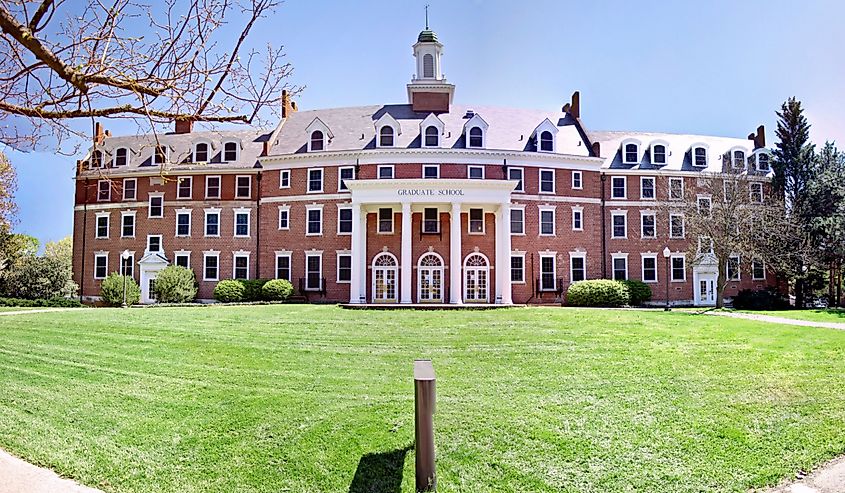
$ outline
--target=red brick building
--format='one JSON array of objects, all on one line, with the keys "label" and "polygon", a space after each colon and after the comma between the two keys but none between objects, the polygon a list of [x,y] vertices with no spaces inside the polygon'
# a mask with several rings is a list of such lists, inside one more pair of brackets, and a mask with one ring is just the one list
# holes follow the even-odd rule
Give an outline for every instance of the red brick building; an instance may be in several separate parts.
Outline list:
[{"label": "red brick building", "polygon": [[[770,173],[762,129],[750,139],[635,132],[591,132],[582,124],[579,93],[558,112],[460,105],[453,103],[455,87],[443,78],[441,68],[442,43],[427,29],[414,45],[417,74],[407,86],[409,103],[302,111],[285,94],[281,122],[272,130],[194,132],[185,122],[166,135],[115,137],[98,129],[93,147],[78,168],[74,221],[74,272],[84,300],[97,300],[101,280],[113,271],[125,271],[141,282],[143,302],[152,302],[149,286],[161,268],[173,263],[194,269],[200,285],[199,298],[208,301],[218,280],[233,278],[287,278],[308,300],[362,303],[540,303],[562,298],[570,283],[593,278],[641,279],[663,294],[667,281],[675,303],[708,305],[715,302],[715,268],[688,258],[682,217],[671,218],[657,206],[676,190],[694,187],[697,175],[721,172],[725,157],[764,178]],[[759,288],[769,283],[763,263],[739,258],[725,296],[745,288]]]}]

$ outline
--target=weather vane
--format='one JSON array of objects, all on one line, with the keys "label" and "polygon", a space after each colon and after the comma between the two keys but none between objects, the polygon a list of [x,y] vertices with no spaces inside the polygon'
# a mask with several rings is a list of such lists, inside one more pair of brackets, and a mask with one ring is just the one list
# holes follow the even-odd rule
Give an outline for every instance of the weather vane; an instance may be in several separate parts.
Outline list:
[{"label": "weather vane", "polygon": [[425,29],[428,30],[429,28],[428,14],[429,6],[431,5],[427,4],[425,6]]}]

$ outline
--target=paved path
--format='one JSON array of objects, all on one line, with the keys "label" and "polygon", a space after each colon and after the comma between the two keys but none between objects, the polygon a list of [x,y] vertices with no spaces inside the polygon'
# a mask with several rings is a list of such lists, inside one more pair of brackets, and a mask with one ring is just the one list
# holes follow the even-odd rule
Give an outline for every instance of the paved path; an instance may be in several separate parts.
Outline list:
[{"label": "paved path", "polygon": [[841,493],[845,492],[845,457],[841,457],[824,465],[812,473],[802,479],[780,485],[780,486],[767,490],[763,493]]},{"label": "paved path", "polygon": [[1,450],[0,451],[0,493],[103,493],[99,490],[82,486],[72,480],[61,478],[53,471],[45,468],[41,468],[28,463]]},{"label": "paved path", "polygon": [[830,328],[832,329],[845,330],[845,323],[823,322],[811,321],[794,319],[760,314],[714,311],[709,311],[705,313],[711,315],[754,320],[772,323],[811,327]]},{"label": "paved path", "polygon": [[40,308],[38,309],[26,309],[10,311],[0,311],[0,316],[6,316],[37,313],[53,312],[70,311],[81,310],[81,308]]}]

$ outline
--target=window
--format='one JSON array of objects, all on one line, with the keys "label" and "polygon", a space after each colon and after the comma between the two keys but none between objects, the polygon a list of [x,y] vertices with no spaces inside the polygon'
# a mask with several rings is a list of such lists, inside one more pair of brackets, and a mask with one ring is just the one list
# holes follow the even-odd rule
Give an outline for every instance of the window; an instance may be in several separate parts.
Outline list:
[{"label": "window", "polygon": [[428,78],[434,78],[434,64],[433,55],[427,53],[423,57],[423,77]]},{"label": "window", "polygon": [[752,280],[765,280],[765,267],[764,263],[760,260],[754,259],[751,266],[752,274]]},{"label": "window", "polygon": [[318,254],[306,254],[306,279],[305,290],[317,291],[322,289],[322,256]]},{"label": "window", "polygon": [[212,237],[216,237],[220,235],[220,209],[205,209],[205,236]]},{"label": "window", "polygon": [[379,147],[392,147],[394,144],[394,129],[390,126],[385,125],[380,128],[379,135]]},{"label": "window", "polygon": [[758,171],[764,171],[768,172],[770,170],[769,155],[765,153],[760,153],[757,158],[757,167]]},{"label": "window", "polygon": [[726,281],[741,281],[740,264],[740,257],[735,255],[731,255],[728,259],[726,263]]},{"label": "window", "polygon": [[348,191],[349,189],[345,181],[354,179],[354,175],[355,167],[340,167],[338,171],[338,191]]},{"label": "window", "polygon": [[438,208],[425,208],[423,214],[423,233],[439,233],[440,229],[439,212]]},{"label": "window", "polygon": [[666,164],[666,148],[663,144],[658,144],[653,146],[652,159],[652,164]]},{"label": "window", "polygon": [[220,187],[221,180],[221,176],[206,176],[206,182],[205,199],[219,199],[220,197],[221,185]]},{"label": "window", "polygon": [[352,212],[352,208],[347,207],[343,207],[338,209],[338,234],[351,234],[353,229]]},{"label": "window", "polygon": [[428,126],[425,130],[424,141],[425,147],[435,147],[439,146],[439,130],[434,126]]},{"label": "window", "polygon": [[311,133],[310,140],[310,151],[322,151],[324,148],[324,135],[322,131],[316,130]]},{"label": "window", "polygon": [[638,145],[633,143],[627,143],[624,148],[624,163],[629,164],[634,164],[639,161],[638,156],[639,152],[638,149]]},{"label": "window", "polygon": [[641,200],[655,200],[655,177],[641,177]]},{"label": "window", "polygon": [[423,165],[423,179],[435,179],[439,178],[439,165]]},{"label": "window", "polygon": [[177,210],[176,217],[176,236],[190,236],[191,222],[191,210]]},{"label": "window", "polygon": [[581,281],[586,279],[586,259],[584,254],[570,254],[570,276],[571,282],[576,282]]},{"label": "window", "polygon": [[750,201],[757,203],[763,203],[763,183],[752,183],[749,185],[750,189]]},{"label": "window", "polygon": [[289,253],[277,253],[276,258],[276,278],[279,279],[291,280],[291,258]]},{"label": "window", "polygon": [[378,168],[378,179],[394,179],[394,165],[379,165]]},{"label": "window", "polygon": [[572,231],[583,231],[583,207],[573,207],[572,212]]},{"label": "window", "polygon": [[724,196],[724,202],[729,203],[734,201],[736,196],[738,182],[729,178],[723,182]]},{"label": "window", "polygon": [[573,171],[572,174],[572,189],[583,189],[582,172],[580,171]]},{"label": "window", "polygon": [[124,259],[121,253],[120,260],[120,274],[134,279],[134,252],[128,256],[128,257]]},{"label": "window", "polygon": [[627,215],[624,213],[612,213],[612,238],[627,238]]},{"label": "window", "polygon": [[223,150],[223,162],[234,162],[238,160],[238,156],[239,146],[237,142],[225,142]]},{"label": "window", "polygon": [[707,150],[703,147],[695,147],[693,150],[693,166],[703,167],[707,166]]},{"label": "window", "polygon": [[518,182],[514,190],[516,192],[524,192],[524,172],[523,168],[514,168],[508,167],[508,180],[514,181]]},{"label": "window", "polygon": [[163,218],[163,195],[160,194],[156,195],[151,194],[149,198],[148,217],[151,218]]},{"label": "window", "polygon": [[97,201],[109,201],[111,194],[111,184],[110,180],[98,180],[98,190]]},{"label": "window", "polygon": [[337,254],[337,283],[346,283],[351,282],[352,259],[352,255],[348,254]]},{"label": "window", "polygon": [[641,213],[641,238],[656,238],[656,215],[653,213]]},{"label": "window", "polygon": [[388,234],[393,232],[393,223],[394,221],[392,208],[379,208],[378,213],[378,233]]},{"label": "window", "polygon": [[116,167],[123,166],[127,165],[129,161],[128,149],[123,147],[115,149],[114,161],[113,165]]},{"label": "window", "polygon": [[162,235],[148,235],[147,248],[147,252],[163,252],[162,241]]},{"label": "window", "polygon": [[468,179],[484,179],[485,174],[483,166],[468,166]]},{"label": "window", "polygon": [[308,193],[323,192],[323,169],[319,168],[313,169],[308,169]]},{"label": "window", "polygon": [[711,197],[707,196],[699,196],[697,199],[697,207],[698,213],[704,217],[710,217],[712,208],[712,201]]},{"label": "window", "polygon": [[206,143],[197,143],[194,148],[193,161],[195,163],[205,163],[209,161],[209,145]]},{"label": "window", "polygon": [[546,152],[554,152],[554,142],[552,134],[550,131],[542,131],[540,135],[540,150]]},{"label": "window", "polygon": [[627,255],[616,255],[612,257],[613,279],[616,280],[628,280],[628,268]]},{"label": "window", "polygon": [[249,279],[249,255],[245,254],[234,254],[233,259],[233,279]]},{"label": "window", "polygon": [[555,174],[554,170],[542,169],[539,173],[539,177],[540,193],[555,193]]},{"label": "window", "polygon": [[484,213],[483,209],[475,208],[471,208],[469,211],[469,233],[482,234],[484,233]]},{"label": "window", "polygon": [[549,209],[540,209],[540,236],[555,236],[555,209],[551,208]]},{"label": "window", "polygon": [[290,183],[290,170],[281,170],[280,173],[280,188],[290,188],[291,184]]},{"label": "window", "polygon": [[737,169],[743,168],[745,165],[745,152],[737,150],[732,153],[732,159],[733,167]]},{"label": "window", "polygon": [[168,149],[164,146],[156,146],[154,150],[153,157],[153,165],[162,165],[167,162],[168,154]]},{"label": "window", "polygon": [[714,244],[712,238],[706,236],[702,236],[698,238],[698,250],[697,250],[699,254],[714,254]]},{"label": "window", "polygon": [[306,226],[306,235],[322,235],[322,208],[312,207],[306,210],[307,223]]},{"label": "window", "polygon": [[279,206],[279,215],[278,230],[289,230],[289,206]]},{"label": "window", "polygon": [[219,253],[204,253],[204,264],[203,281],[217,281],[219,277]]},{"label": "window", "polygon": [[556,280],[555,276],[556,272],[555,265],[555,255],[540,255],[540,291],[556,291]]},{"label": "window", "polygon": [[642,258],[642,281],[648,283],[656,283],[658,279],[657,276],[657,255],[643,255]]},{"label": "window", "polygon": [[685,257],[680,255],[676,256],[671,256],[671,281],[676,282],[681,282],[685,281]]},{"label": "window", "polygon": [[627,194],[626,193],[626,177],[611,177],[611,198],[616,199],[625,199]]},{"label": "window", "polygon": [[102,168],[104,163],[103,158],[103,153],[99,150],[95,150],[91,156],[91,168]]},{"label": "window", "polygon": [[236,190],[235,197],[242,199],[247,199],[251,197],[251,188],[252,176],[236,176]]},{"label": "window", "polygon": [[249,209],[235,209],[234,218],[234,237],[250,237],[250,218],[251,214]]},{"label": "window", "polygon": [[670,226],[669,237],[677,239],[680,238],[684,238],[685,233],[684,226],[684,216],[681,214],[670,214],[669,217]]},{"label": "window", "polygon": [[178,252],[174,253],[174,264],[178,266],[190,269],[190,252],[186,252]]},{"label": "window", "polygon": [[669,178],[668,198],[671,200],[682,200],[684,195],[684,185],[683,178]]},{"label": "window", "polygon": [[525,233],[524,220],[524,209],[518,208],[510,208],[510,230],[511,234],[523,235]]},{"label": "window", "polygon": [[107,277],[108,265],[108,256],[107,252],[102,254],[95,254],[94,275],[94,279],[104,279]]},{"label": "window", "polygon": [[188,176],[189,177],[179,177],[177,180],[177,199],[192,199],[192,177]]},{"label": "window", "polygon": [[137,179],[133,178],[123,178],[123,201],[132,201],[136,200],[137,196]]},{"label": "window", "polygon": [[102,215],[98,214],[96,218],[96,233],[95,237],[98,239],[107,239],[109,235],[109,216],[107,213]]},{"label": "window", "polygon": [[121,215],[121,237],[126,238],[134,238],[135,234],[135,212],[122,212]]},{"label": "window", "polygon": [[523,255],[512,254],[511,258],[511,262],[510,273],[512,283],[525,283],[524,269],[525,259]]},{"label": "window", "polygon": [[470,129],[469,136],[469,147],[474,148],[479,148],[483,147],[483,130],[479,127],[474,127]]}]

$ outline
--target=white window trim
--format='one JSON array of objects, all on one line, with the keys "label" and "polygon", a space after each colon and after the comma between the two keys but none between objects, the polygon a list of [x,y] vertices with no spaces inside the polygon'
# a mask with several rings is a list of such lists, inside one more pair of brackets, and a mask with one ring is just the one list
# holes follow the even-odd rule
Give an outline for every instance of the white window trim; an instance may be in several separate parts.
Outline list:
[{"label": "white window trim", "polygon": [[[610,195],[612,200],[623,200],[627,199],[627,176],[620,176],[610,176]],[[614,193],[615,187],[613,182],[618,179],[621,179],[623,183],[623,196],[615,196]]]},{"label": "white window trim", "polygon": [[[148,218],[164,218],[164,192],[150,192],[148,200]],[[161,216],[152,216],[152,202],[153,198],[161,198]]]},{"label": "white window trim", "polygon": [[[129,277],[133,279],[135,278],[135,251],[128,251],[129,253],[127,260],[131,261],[127,264],[131,266],[131,274]],[[124,267],[124,263],[122,253],[119,259],[118,272],[120,275],[125,276],[126,274]]]},{"label": "white window trim", "polygon": [[[640,178],[640,199],[643,200],[652,201],[656,200],[656,194],[657,196],[656,187],[656,177],[652,176],[644,176]],[[649,198],[644,196],[644,184],[646,180],[651,180],[652,186],[652,197]]]},{"label": "white window trim", "polygon": [[[304,285],[303,287],[305,291],[312,291],[310,292],[318,291],[322,288],[323,270],[323,253],[324,252],[320,251],[313,250],[304,252],[305,260],[304,270],[303,271]],[[308,288],[308,257],[315,256],[319,258],[319,264],[318,277],[320,286],[317,288]]]},{"label": "white window trim", "polygon": [[[170,147],[167,145],[161,145],[159,146],[153,146],[152,151],[151,158],[151,162],[153,166],[161,166],[165,165],[170,164]],[[161,164],[156,162],[157,149],[161,147],[164,151],[164,157],[163,155],[164,160]]]},{"label": "white window trim", "polygon": [[[202,164],[207,163],[211,160],[213,151],[213,143],[206,139],[198,139],[192,144],[191,155],[191,159],[192,163],[197,164]],[[207,153],[206,160],[202,161],[197,161],[196,156],[197,146],[200,144],[205,144],[207,147]]]},{"label": "white window trim", "polygon": [[[325,186],[325,175],[324,168],[308,168],[306,172],[306,180],[305,184],[306,188],[306,193],[310,194],[323,193]],[[310,190],[310,178],[312,171],[320,171],[320,190]]]},{"label": "white window trim", "polygon": [[[421,178],[426,179],[439,179],[440,177],[440,165],[438,164],[425,164],[423,165],[422,166],[422,174]],[[436,171],[436,176],[433,178],[426,178],[425,173],[426,168],[434,168]]]},{"label": "white window trim", "polygon": [[[725,268],[725,276],[727,282],[741,282],[742,278],[741,271],[741,256],[739,255],[733,254],[728,257],[727,262]],[[728,269],[727,265],[734,259],[736,259],[736,263],[737,271],[736,270],[737,278],[730,278],[728,275]]]},{"label": "white window trim", "polygon": [[[110,212],[96,212],[95,229],[95,239],[108,239],[110,235]],[[105,218],[106,222],[106,232],[105,236],[99,236],[99,222],[101,218]]]},{"label": "white window trim", "polygon": [[[228,163],[239,162],[241,155],[241,144],[238,140],[230,139],[226,139],[221,144],[221,163]],[[235,153],[236,155],[234,161],[226,159],[226,144],[235,144]]]},{"label": "white window trim", "polygon": [[[574,190],[583,190],[583,172],[578,170],[573,170],[571,180],[571,188]],[[576,175],[578,178],[578,185],[576,185],[576,179],[575,181]]]},{"label": "white window trim", "polygon": [[250,263],[251,251],[237,250],[239,251],[233,251],[232,264],[232,279],[237,279],[235,274],[236,272],[236,259],[240,257],[246,257],[247,261],[246,270],[246,277],[241,279],[247,280],[251,279],[250,273],[251,261]]},{"label": "white window trim", "polygon": [[[177,200],[191,200],[193,196],[193,176],[181,176],[177,178],[177,195],[176,193]],[[187,180],[188,184],[189,195],[186,197],[181,196],[181,185],[183,184],[183,180]]]},{"label": "white window trim", "polygon": [[[572,209],[571,219],[572,223],[572,231],[584,231],[584,206],[573,206]],[[576,214],[580,214],[580,227],[575,228],[575,218]]]},{"label": "white window trim", "polygon": [[192,269],[191,264],[191,251],[181,250],[177,250],[179,251],[174,251],[173,254],[174,258],[173,265],[178,265],[176,260],[177,258],[182,256],[187,257],[187,261],[188,267],[186,268]]},{"label": "white window trim", "polygon": [[[396,143],[398,136],[398,132],[396,127],[391,123],[387,122],[377,127],[375,138],[377,148],[392,148],[396,147]],[[393,145],[386,145],[382,144],[382,130],[385,128],[390,128],[392,131]],[[389,115],[387,112],[385,115]]]},{"label": "white window trim", "polygon": [[[341,220],[341,210],[347,210],[352,211],[352,206],[348,204],[338,204],[337,211],[338,209],[337,218],[337,236],[348,236],[352,234],[352,232],[341,232],[340,228]],[[352,227],[354,232],[355,225],[354,221],[350,221],[353,222]]]},{"label": "white window trim", "polygon": [[[315,117],[305,130],[307,142],[307,152],[324,152],[328,151],[328,146],[333,138],[333,135],[329,128],[319,117]],[[312,148],[312,136],[313,132],[318,130],[322,132],[322,149],[316,150]]]},{"label": "white window trim", "polygon": [[[552,252],[539,252],[539,261],[538,265],[539,269],[539,275],[538,279],[540,283],[540,292],[557,292],[557,254]],[[545,258],[552,258],[552,289],[545,289],[543,286],[543,277],[542,260]]]},{"label": "white window trim", "polygon": [[[122,201],[128,201],[132,200],[133,201],[137,200],[138,191],[137,188],[137,178],[124,178],[122,184]],[[134,184],[133,191],[134,189],[134,195],[131,199],[126,196],[126,182],[133,182]]]},{"label": "white window trim", "polygon": [[471,179],[472,171],[474,169],[480,169],[481,171],[481,178],[475,178],[478,179],[484,180],[486,177],[486,173],[485,166],[481,165],[468,165],[467,168],[467,179]]},{"label": "white window trim", "polygon": [[[94,280],[100,280],[105,279],[108,275],[108,257],[109,253],[101,251],[94,253],[93,276]],[[105,258],[105,276],[97,276],[97,262],[98,258]]]},{"label": "white window trim", "polygon": [[[121,234],[120,238],[135,238],[135,233],[137,228],[136,217],[136,211],[121,211],[121,221],[120,226]],[[124,216],[132,216],[133,220],[132,221],[133,226],[131,231],[133,232],[132,236],[123,236]]]},{"label": "white window trim", "polygon": [[[477,207],[472,207],[467,210],[467,235],[486,235],[486,212],[483,208]],[[481,220],[482,224],[482,228],[481,232],[471,232],[471,224],[472,220],[470,211],[474,209],[482,211],[482,218]]]},{"label": "white window trim", "polygon": [[[222,214],[220,208],[208,208],[204,210],[203,237],[212,237],[217,238],[221,236],[222,222]],[[208,220],[208,216],[212,214],[218,214],[217,231],[217,235],[209,235],[207,232]]]},{"label": "white window trim", "polygon": [[[556,174],[555,169],[547,168],[542,168],[538,170],[538,194],[547,194],[552,195],[556,193]],[[542,185],[543,181],[542,178],[543,172],[550,172],[552,175],[552,181],[551,179],[552,187],[552,191],[542,191]]]},{"label": "white window trim", "polygon": [[339,193],[351,193],[351,191],[348,187],[344,188],[343,187],[342,171],[347,170],[352,170],[352,178],[354,181],[355,171],[355,166],[341,166],[337,168],[337,189]]},{"label": "white window trim", "polygon": [[[668,177],[668,187],[667,192],[669,195],[667,200],[683,200],[685,193],[685,185],[683,177]],[[672,190],[672,182],[680,182],[681,186],[680,187],[680,192],[681,196],[679,198],[675,198],[671,196]]]},{"label": "white window trim", "polygon": [[[730,169],[735,170],[746,169],[748,165],[748,160],[750,155],[749,151],[746,147],[738,146],[733,146],[728,152],[729,159],[730,165]],[[738,151],[743,153],[743,162],[741,166],[735,166],[734,161],[734,153]]]},{"label": "white window trim", "polygon": [[[443,121],[433,113],[429,113],[420,123],[420,132],[421,148],[441,148],[443,141],[443,135],[445,132],[445,125]],[[437,139],[438,140],[436,145],[426,145],[426,131],[430,126],[434,126],[438,130]]]},{"label": "white window trim", "polygon": [[615,270],[616,272],[615,264],[616,259],[625,259],[625,274],[624,278],[628,280],[630,279],[629,264],[628,260],[629,254],[625,253],[618,252],[611,254],[611,263],[610,267],[611,279],[615,279]]},{"label": "white window trim", "polygon": [[[220,262],[220,251],[209,250],[211,251],[203,251],[203,281],[218,281],[220,277],[220,271],[221,267]],[[216,277],[210,278],[206,277],[207,269],[207,258],[214,257],[217,259],[215,274],[216,272]]]},{"label": "white window trim", "polygon": [[[112,153],[112,157],[111,161],[112,163],[112,167],[116,167],[129,166],[130,164],[131,154],[130,149],[124,146],[121,146],[114,149]],[[126,163],[123,165],[118,165],[116,161],[117,157],[117,151],[123,148],[126,152]]]},{"label": "white window trim", "polygon": [[[522,251],[511,251],[511,258],[518,257],[522,259],[522,281],[516,281],[510,280],[511,284],[516,284],[525,285],[527,281],[526,280],[526,267],[525,260],[526,252]],[[508,277],[511,278],[511,273],[513,269],[511,263],[509,263],[508,270]]]},{"label": "white window trim", "polygon": [[[252,175],[236,175],[234,184],[235,188],[235,192],[234,197],[237,200],[248,200],[252,198]],[[249,195],[245,196],[238,195],[239,181],[243,178],[247,178],[249,181]]]},{"label": "white window trim", "polygon": [[[251,238],[251,208],[239,207],[241,208],[233,208],[233,238]],[[247,235],[237,235],[237,218],[239,214],[247,214]]]},{"label": "white window trim", "polygon": [[703,194],[697,195],[696,200],[696,209],[699,214],[702,214],[701,203],[702,200],[706,200],[708,203],[708,210],[710,211],[708,214],[712,213],[712,196],[708,195]]},{"label": "white window trim", "polygon": [[[549,153],[556,153],[556,136],[559,130],[558,127],[547,118],[545,118],[535,129],[531,137],[535,139],[536,152]],[[552,137],[552,150],[541,150],[541,136],[544,131],[549,131]]]},{"label": "white window trim", "polygon": [[[523,167],[513,166],[507,166],[507,179],[511,181],[519,181],[518,185],[514,188],[513,192],[524,193],[525,191],[525,173]],[[520,180],[513,180],[510,176],[510,170],[519,170],[520,176]]]},{"label": "white window trim", "polygon": [[584,280],[589,279],[588,275],[587,266],[587,256],[586,252],[569,252],[569,256],[570,260],[569,265],[569,276],[570,283],[579,281],[573,281],[574,277],[573,272],[574,274],[573,262],[571,261],[575,258],[579,258],[583,260]]},{"label": "white window trim", "polygon": [[[750,202],[757,204],[763,203],[765,199],[764,194],[764,190],[763,183],[759,182],[750,182],[749,185],[749,198]],[[759,187],[759,196],[760,200],[755,200],[755,193],[754,188],[756,188]]]},{"label": "white window trim", "polygon": [[[292,208],[288,205],[282,205],[277,207],[279,212],[277,223],[278,230],[283,230],[285,231],[290,230],[290,210]],[[285,228],[281,227],[281,215],[284,211],[287,215],[287,224]]]},{"label": "white window trim", "polygon": [[[650,154],[650,160],[651,164],[656,165],[664,166],[668,164],[669,156],[671,155],[669,143],[666,141],[661,140],[651,141],[649,150]],[[661,164],[655,161],[655,155],[654,151],[656,146],[663,146],[665,151],[664,156],[664,160]]]},{"label": "white window trim", "polygon": [[[376,174],[377,179],[395,179],[395,166],[393,165],[378,165],[377,168],[377,176]],[[390,178],[382,178],[381,175],[382,169],[390,169]]]},{"label": "white window trim", "polygon": [[[376,211],[376,234],[385,235],[392,235],[395,230],[395,210],[391,207],[378,207]],[[381,209],[387,209],[391,209],[391,227],[390,231],[381,231],[381,218],[380,213]]]},{"label": "white window trim", "polygon": [[[556,223],[557,218],[556,215],[556,206],[538,206],[538,236],[547,237],[555,237],[557,232]],[[542,218],[543,212],[552,212],[552,233],[550,234],[542,232],[542,225],[543,223]]]},{"label": "white window trim", "polygon": [[350,284],[352,280],[340,280],[340,257],[345,256],[349,256],[354,263],[354,258],[352,254],[351,250],[337,250],[336,253],[336,284]]},{"label": "white window trim", "polygon": [[[750,267],[751,273],[751,279],[754,281],[759,281],[766,280],[766,269],[765,262],[761,260],[757,259],[759,260],[752,260]],[[754,262],[759,262],[763,267],[763,277],[755,277]]]},{"label": "white window trim", "polygon": [[[111,180],[107,179],[102,179],[97,181],[97,202],[107,202],[111,200]],[[107,185],[106,189],[108,190],[108,197],[104,198],[100,198],[100,192],[103,184]]]},{"label": "white window trim", "polygon": [[283,279],[278,276],[278,259],[284,257],[288,257],[288,268],[289,272],[290,282],[293,283],[293,272],[292,255],[292,251],[283,250],[275,252],[274,273],[274,279]]},{"label": "white window trim", "polygon": [[[657,238],[657,225],[656,216],[657,216],[655,212],[650,210],[641,210],[640,212],[641,222],[640,220],[641,230],[641,239],[653,239]],[[644,232],[644,222],[643,220],[645,216],[651,216],[654,220],[654,234],[651,236],[646,236]]]},{"label": "white window trim", "polygon": [[[686,282],[686,258],[685,254],[679,254],[675,253],[670,256],[670,282],[681,283]],[[684,275],[682,279],[674,279],[674,259],[681,258],[683,261],[683,273]]]},{"label": "white window trim", "polygon": [[[489,124],[476,112],[464,125],[463,130],[465,141],[465,148],[470,149],[482,149],[487,147],[487,132],[489,128]],[[471,146],[471,137],[470,139],[471,131],[475,128],[481,129],[481,146]]]},{"label": "white window trim", "polygon": [[[694,143],[690,148],[691,166],[698,168],[704,168],[708,167],[710,163],[710,159],[709,146],[704,143]],[[705,153],[705,162],[704,166],[696,164],[695,151],[699,148],[704,149]]]},{"label": "white window trim", "polygon": [[[471,149],[481,149],[486,148],[486,130],[480,125],[473,125],[466,129],[466,148]],[[471,131],[477,128],[481,130],[481,146],[475,146],[471,145]]]},{"label": "white window trim", "polygon": [[[436,207],[424,207],[422,214],[420,226],[421,228],[421,234],[441,234],[440,208]],[[432,232],[426,232],[425,229],[426,214],[426,210],[430,210],[428,209],[432,209],[436,210],[437,218],[436,223],[437,221],[437,230]]]},{"label": "white window trim", "polygon": [[[145,251],[149,253],[157,252],[158,253],[164,253],[163,236],[162,234],[147,234],[147,238]],[[150,249],[150,239],[155,237],[159,238],[159,250],[154,251]]]},{"label": "white window trim", "polygon": [[[643,147],[641,142],[638,139],[629,138],[625,139],[621,142],[622,164],[639,164],[642,159],[642,151]],[[626,148],[628,144],[632,144],[636,146],[636,161],[627,161],[627,155]]]},{"label": "white window trim", "polygon": [[[280,170],[279,181],[279,189],[287,189],[291,188],[291,170],[289,169],[282,169],[284,170]],[[283,179],[282,179],[284,175],[287,175],[288,179],[287,181],[288,185],[283,185]]]},{"label": "white window trim", "polygon": [[510,205],[510,211],[519,210],[522,215],[522,233],[515,233],[511,232],[511,217],[508,218],[508,230],[511,236],[526,236],[526,226],[525,205]]},{"label": "white window trim", "polygon": [[[683,213],[669,213],[669,239],[685,239],[685,218]],[[679,236],[673,234],[673,230],[672,219],[674,217],[681,217],[681,235]]]},{"label": "white window trim", "polygon": [[[766,148],[761,148],[754,151],[751,155],[755,157],[755,170],[759,172],[765,172],[767,173],[771,171],[771,154]],[[759,164],[760,162],[760,155],[766,155],[768,158],[768,167],[765,169],[761,169]]]},{"label": "white window trim", "polygon": [[[627,211],[611,211],[611,223],[610,225],[611,239],[628,239],[627,231],[628,233],[627,216]],[[615,229],[614,218],[618,216],[624,218],[624,226],[625,232],[624,236],[615,236]]]},{"label": "white window trim", "polygon": [[[192,229],[192,209],[185,208],[175,209],[175,219],[176,217],[175,226],[175,237],[190,237]],[[188,235],[181,235],[178,233],[179,227],[179,214],[188,214]]]},{"label": "white window trim", "polygon": [[[659,282],[659,272],[658,255],[651,253],[641,253],[641,278],[642,282],[651,284],[655,284]],[[655,263],[655,280],[645,280],[645,259],[647,258],[654,259]]]},{"label": "white window trim", "polygon": [[[324,223],[323,204],[314,204],[306,206],[305,225],[305,236],[322,236],[324,228],[323,227]],[[318,210],[320,213],[320,231],[316,233],[309,233],[309,216],[311,211]],[[289,219],[290,222],[290,216]]]},{"label": "white window trim", "polygon": [[[206,176],[205,185],[205,199],[220,199],[222,195],[222,179],[221,175],[210,175]],[[209,180],[217,177],[218,183],[218,192],[216,196],[210,196],[208,192],[209,192]]]}]

